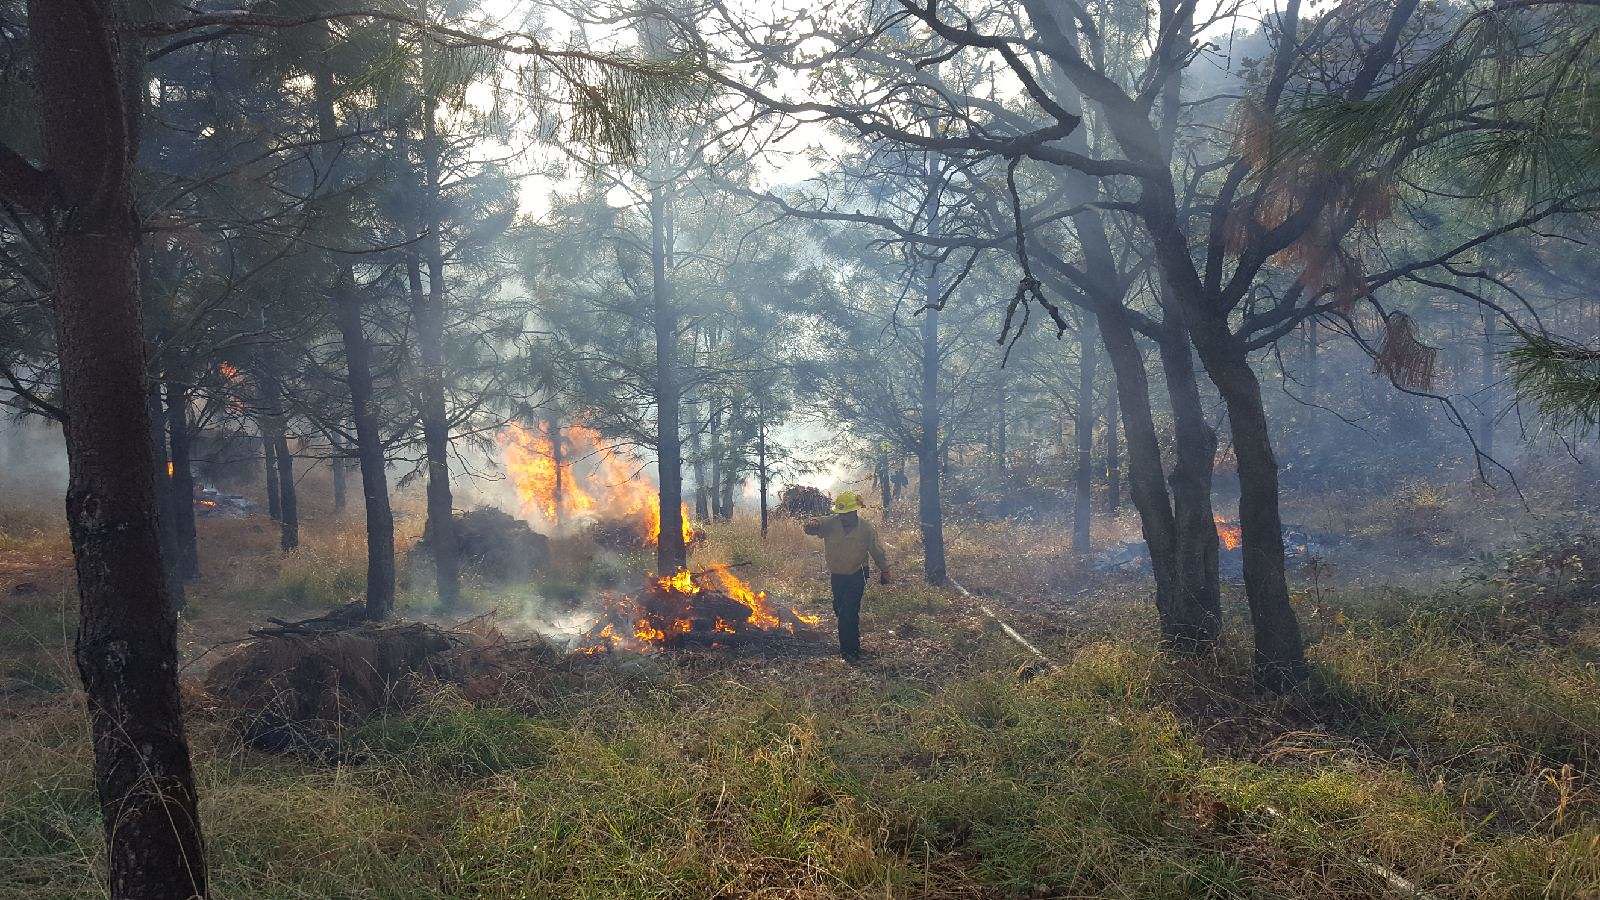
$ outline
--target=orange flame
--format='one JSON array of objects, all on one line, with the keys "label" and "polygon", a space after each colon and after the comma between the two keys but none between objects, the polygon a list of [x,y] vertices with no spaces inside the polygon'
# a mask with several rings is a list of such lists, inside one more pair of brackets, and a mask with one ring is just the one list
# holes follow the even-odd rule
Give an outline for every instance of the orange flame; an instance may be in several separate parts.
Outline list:
[{"label": "orange flame", "polygon": [[[579,424],[559,429],[560,448],[553,444],[548,423],[541,423],[534,429],[510,422],[498,437],[504,468],[517,491],[524,515],[536,514],[547,523],[556,524],[569,520],[609,516],[637,521],[650,546],[659,544],[661,522],[658,489],[646,479],[640,478],[637,465],[606,445],[600,433]],[[685,502],[680,507],[684,544],[692,542],[697,532]]]},{"label": "orange flame", "polygon": [[1214,521],[1219,539],[1226,550],[1236,550],[1242,545],[1242,527],[1238,524],[1229,522],[1218,515],[1214,515]]},{"label": "orange flame", "polygon": [[[659,502],[647,503],[643,511],[647,521],[647,531],[649,538],[649,543],[654,546],[659,544],[661,529],[661,516]],[[689,514],[687,503],[680,504],[680,521],[684,544],[689,545],[695,539],[697,530]]]},{"label": "orange flame", "polygon": [[[752,632],[780,631],[791,634],[820,624],[820,618],[773,606],[765,592],[754,590],[723,563],[698,572],[682,568],[670,575],[647,577],[643,594],[609,598],[602,628],[592,631],[576,652],[588,655],[622,647],[644,651],[672,645],[697,636],[714,646],[725,643],[727,637]],[[723,616],[729,601],[748,610],[741,617]],[[713,600],[700,599],[707,594],[719,595]]]},{"label": "orange flame", "polygon": [[172,478],[175,477],[175,464],[172,460],[168,460],[166,464],[166,473],[168,478]]},{"label": "orange flame", "polygon": [[680,569],[671,576],[657,577],[657,584],[663,589],[671,592],[690,595],[700,593],[701,589],[693,580],[693,573],[686,569]]}]

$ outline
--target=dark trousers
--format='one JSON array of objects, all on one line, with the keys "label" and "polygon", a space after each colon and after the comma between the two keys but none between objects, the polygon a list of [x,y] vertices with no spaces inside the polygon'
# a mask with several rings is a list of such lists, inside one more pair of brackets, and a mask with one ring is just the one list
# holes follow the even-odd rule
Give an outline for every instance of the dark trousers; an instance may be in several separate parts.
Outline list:
[{"label": "dark trousers", "polygon": [[836,574],[831,576],[833,607],[838,621],[840,650],[842,655],[848,658],[857,657],[860,652],[859,617],[860,607],[868,576],[868,569],[864,566],[856,572],[844,575]]}]

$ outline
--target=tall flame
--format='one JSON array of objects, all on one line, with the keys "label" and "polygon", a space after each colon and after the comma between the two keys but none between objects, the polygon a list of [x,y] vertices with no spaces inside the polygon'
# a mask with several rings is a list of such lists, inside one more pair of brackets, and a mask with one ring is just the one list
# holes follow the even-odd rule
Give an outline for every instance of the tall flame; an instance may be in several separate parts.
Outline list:
[{"label": "tall flame", "polygon": [[[638,466],[609,447],[598,432],[578,424],[559,429],[553,441],[549,424],[542,422],[534,429],[512,422],[498,435],[505,470],[517,490],[524,514],[535,514],[553,526],[577,519],[605,516],[638,520],[651,546],[658,545],[662,519],[657,488],[646,479],[638,477]],[[696,533],[686,502],[680,506],[684,543],[691,543]]]}]

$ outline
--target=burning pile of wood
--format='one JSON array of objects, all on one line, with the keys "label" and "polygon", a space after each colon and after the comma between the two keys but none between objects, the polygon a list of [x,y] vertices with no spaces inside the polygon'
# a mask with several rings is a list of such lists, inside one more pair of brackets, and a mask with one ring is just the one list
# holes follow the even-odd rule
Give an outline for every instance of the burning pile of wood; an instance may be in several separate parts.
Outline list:
[{"label": "burning pile of wood", "polygon": [[648,576],[639,594],[608,598],[603,615],[579,644],[577,653],[601,653],[616,649],[647,650],[662,648],[736,646],[753,638],[775,634],[810,635],[821,618],[772,605],[764,591],[754,591],[723,564],[699,571],[681,570],[669,577]]}]

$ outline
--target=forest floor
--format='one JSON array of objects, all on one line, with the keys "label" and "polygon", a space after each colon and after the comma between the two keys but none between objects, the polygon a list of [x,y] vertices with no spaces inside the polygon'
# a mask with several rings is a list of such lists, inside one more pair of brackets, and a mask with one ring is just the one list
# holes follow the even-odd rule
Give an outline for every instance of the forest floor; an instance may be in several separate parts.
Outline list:
[{"label": "forest floor", "polygon": [[[1014,523],[950,525],[951,572],[1060,667],[1045,668],[977,608],[978,600],[919,583],[915,535],[892,529],[900,583],[870,587],[863,616],[867,662],[852,668],[817,646],[791,653],[734,652],[561,657],[470,700],[454,687],[428,690],[419,705],[369,721],[347,737],[361,752],[342,764],[254,751],[241,742],[234,713],[203,693],[197,675],[262,618],[322,611],[360,592],[361,533],[351,522],[307,525],[303,549],[282,557],[267,521],[203,521],[204,578],[192,587],[181,637],[190,720],[216,895],[220,897],[1481,897],[1600,897],[1600,543],[1578,513],[1538,528],[1497,521],[1473,488],[1397,490],[1349,517],[1350,497],[1293,510],[1353,536],[1339,557],[1293,579],[1316,675],[1305,691],[1277,699],[1250,690],[1244,605],[1229,593],[1229,642],[1214,659],[1173,661],[1152,649],[1153,617],[1138,579],[1089,575],[1075,567],[1061,530]],[[55,515],[0,509],[0,898],[102,896],[103,847],[84,717],[69,656],[74,605],[69,552]],[[698,560],[741,562],[740,575],[804,612],[828,612],[819,550],[788,521],[764,540],[743,520],[714,528]],[[648,559],[599,555],[579,541],[558,541],[553,569],[525,590],[469,591],[470,615],[487,610],[508,634],[549,613],[548,604],[640,575]],[[413,592],[401,615],[432,614]],[[1508,547],[1468,561],[1494,535]],[[406,517],[402,543],[415,539],[417,520]]]}]

